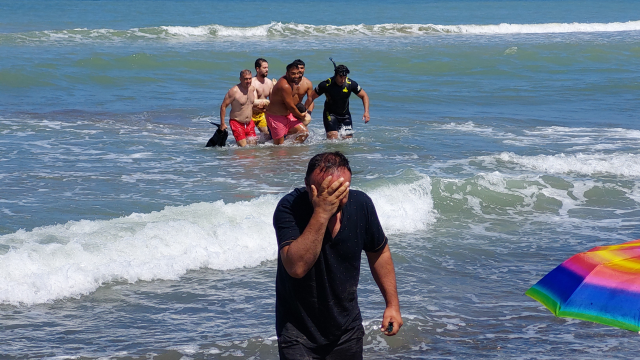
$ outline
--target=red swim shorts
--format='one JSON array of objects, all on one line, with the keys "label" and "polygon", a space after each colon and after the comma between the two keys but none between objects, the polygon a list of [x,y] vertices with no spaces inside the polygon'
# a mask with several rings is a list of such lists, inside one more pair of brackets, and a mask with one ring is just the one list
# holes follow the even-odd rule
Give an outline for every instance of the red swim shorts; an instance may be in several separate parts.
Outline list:
[{"label": "red swim shorts", "polygon": [[251,120],[247,123],[242,123],[234,119],[230,119],[229,122],[233,135],[236,141],[244,140],[245,138],[256,137],[255,128],[255,123]]},{"label": "red swim shorts", "polygon": [[266,113],[267,125],[271,133],[271,137],[274,139],[278,139],[284,137],[289,131],[289,130],[302,123],[290,113],[285,116],[281,115],[277,115]]}]

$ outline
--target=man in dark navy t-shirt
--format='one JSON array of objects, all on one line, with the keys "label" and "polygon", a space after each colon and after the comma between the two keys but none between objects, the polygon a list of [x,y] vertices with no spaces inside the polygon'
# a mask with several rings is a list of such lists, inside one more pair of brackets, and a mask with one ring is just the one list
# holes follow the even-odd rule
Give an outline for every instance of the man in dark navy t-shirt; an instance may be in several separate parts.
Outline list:
[{"label": "man in dark navy t-shirt", "polygon": [[388,336],[396,335],[402,323],[396,287],[395,272],[388,244],[372,201],[364,192],[349,189],[351,172],[347,158],[339,152],[319,154],[313,157],[309,163],[305,179],[306,188],[296,189],[281,199],[275,211],[273,221],[279,247],[278,264],[276,282],[276,328],[281,359],[315,358],[362,359],[364,331],[357,296],[362,250],[366,253],[372,274],[381,291],[387,305],[383,315],[381,330]]},{"label": "man in dark navy t-shirt", "polygon": [[364,108],[363,120],[366,124],[370,121],[369,110],[369,99],[367,93],[359,86],[357,82],[347,77],[350,72],[348,68],[344,65],[337,65],[334,70],[334,76],[318,84],[313,90],[305,103],[305,107],[309,108],[318,97],[325,95],[326,99],[324,104],[323,117],[323,123],[325,128],[327,139],[337,139],[340,135],[346,138],[351,138],[353,135],[353,126],[349,106],[349,99],[352,93],[362,99]]}]

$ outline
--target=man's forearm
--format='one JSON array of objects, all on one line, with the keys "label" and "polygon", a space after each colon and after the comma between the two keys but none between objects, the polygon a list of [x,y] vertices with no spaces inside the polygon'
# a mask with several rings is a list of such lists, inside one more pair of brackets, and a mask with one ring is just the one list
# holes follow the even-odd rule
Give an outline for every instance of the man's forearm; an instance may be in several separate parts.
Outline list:
[{"label": "man's forearm", "polygon": [[350,182],[347,181],[342,177],[336,180],[330,175],[323,180],[321,185],[317,188],[313,185],[307,184],[307,190],[311,192],[310,198],[313,208],[313,214],[303,233],[289,245],[280,250],[281,259],[286,270],[292,277],[299,278],[304,277],[315,263],[321,250],[325,232],[330,219],[336,212],[340,203],[348,194]]},{"label": "man's forearm", "polygon": [[315,263],[320,253],[326,228],[330,218],[315,211],[307,226],[301,235],[288,246],[281,250],[283,264],[288,273],[295,278],[300,278],[304,276]]},{"label": "man's forearm", "polygon": [[369,112],[369,98],[367,94],[365,94],[362,99],[364,110],[365,112]]},{"label": "man's forearm", "polygon": [[221,106],[220,109],[220,119],[221,125],[225,124],[224,117],[225,119],[226,111],[226,107]]},{"label": "man's forearm", "polygon": [[309,109],[307,110],[311,110],[314,108],[315,104],[315,99],[317,99],[319,97],[314,90],[310,93],[312,94],[308,94],[307,99],[305,102],[305,108]]},{"label": "man's forearm", "polygon": [[372,275],[378,286],[385,300],[387,307],[395,306],[399,308],[399,301],[397,292],[395,272],[394,266],[390,250],[387,244],[384,249],[377,253],[367,253],[369,263]]},{"label": "man's forearm", "polygon": [[288,100],[290,101],[285,101],[285,107],[286,105],[288,111],[294,115],[297,119],[302,120],[304,119],[304,115],[297,109],[296,104],[293,103],[293,100]]}]

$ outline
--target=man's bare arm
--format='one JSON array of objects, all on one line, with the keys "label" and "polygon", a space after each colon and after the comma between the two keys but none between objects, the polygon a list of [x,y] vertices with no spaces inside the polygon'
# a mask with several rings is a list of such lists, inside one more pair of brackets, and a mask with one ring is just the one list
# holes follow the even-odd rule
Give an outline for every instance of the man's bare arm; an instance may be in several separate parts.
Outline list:
[{"label": "man's bare arm", "polygon": [[329,220],[335,213],[341,200],[348,194],[349,184],[342,178],[332,182],[332,177],[328,176],[321,185],[320,189],[316,189],[314,185],[307,191],[311,191],[314,210],[312,217],[302,234],[289,245],[280,250],[282,262],[287,272],[294,278],[301,278],[306,275],[318,258],[322,245],[324,236]]},{"label": "man's bare arm", "polygon": [[275,85],[272,81],[267,79],[266,82],[270,83],[269,90],[267,97],[268,98],[270,99],[271,95],[273,91],[273,89]]},{"label": "man's bare arm", "polygon": [[[382,326],[381,330],[388,336],[396,335],[403,324],[401,316],[396,284],[395,272],[390,250],[388,244],[381,250],[374,253],[366,253],[372,275],[378,286],[385,300],[386,308],[383,315]],[[389,322],[393,322],[393,330],[390,332],[386,332]]]},{"label": "man's bare arm", "polygon": [[315,104],[312,100],[311,103],[311,104],[307,106],[307,104],[312,95],[315,94],[312,84],[311,83],[307,92],[307,99],[305,102],[305,109],[306,107],[308,112],[312,112],[315,106]]},{"label": "man's bare arm", "polygon": [[293,99],[293,90],[291,86],[287,83],[287,85],[282,87],[282,94],[284,103],[288,111],[294,115],[298,120],[303,121],[305,116],[296,108],[296,104]]},{"label": "man's bare arm", "polygon": [[220,129],[224,131],[227,127],[227,126],[224,119],[226,115],[226,108],[231,104],[232,100],[232,95],[233,89],[232,87],[226,94],[220,107]]},{"label": "man's bare arm", "polygon": [[[257,88],[254,87],[253,93],[254,97],[254,103],[253,104],[252,109],[256,111],[264,111],[264,104],[255,100],[258,100],[259,98],[257,92]],[[253,87],[253,83],[252,81],[252,85]]]},{"label": "man's bare arm", "polygon": [[369,112],[369,98],[365,91],[361,90],[357,95],[360,99],[361,98],[363,103],[364,109],[363,119],[365,123],[368,123],[370,119]]},{"label": "man's bare arm", "polygon": [[314,89],[312,90],[311,91],[309,95],[308,93],[307,99],[305,103],[305,106],[308,110],[311,106],[311,109],[313,109],[315,99],[316,99],[321,95],[318,95]]}]

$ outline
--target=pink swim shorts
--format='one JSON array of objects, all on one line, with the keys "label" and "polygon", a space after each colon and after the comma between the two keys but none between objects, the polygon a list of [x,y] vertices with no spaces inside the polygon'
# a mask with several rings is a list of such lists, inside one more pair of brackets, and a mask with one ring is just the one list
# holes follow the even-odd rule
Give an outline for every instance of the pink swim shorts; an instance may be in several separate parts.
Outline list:
[{"label": "pink swim shorts", "polygon": [[293,128],[298,125],[303,123],[297,119],[290,113],[285,116],[281,115],[277,115],[266,113],[267,125],[271,133],[271,137],[274,139],[278,139],[283,137],[288,134],[289,130]]}]

